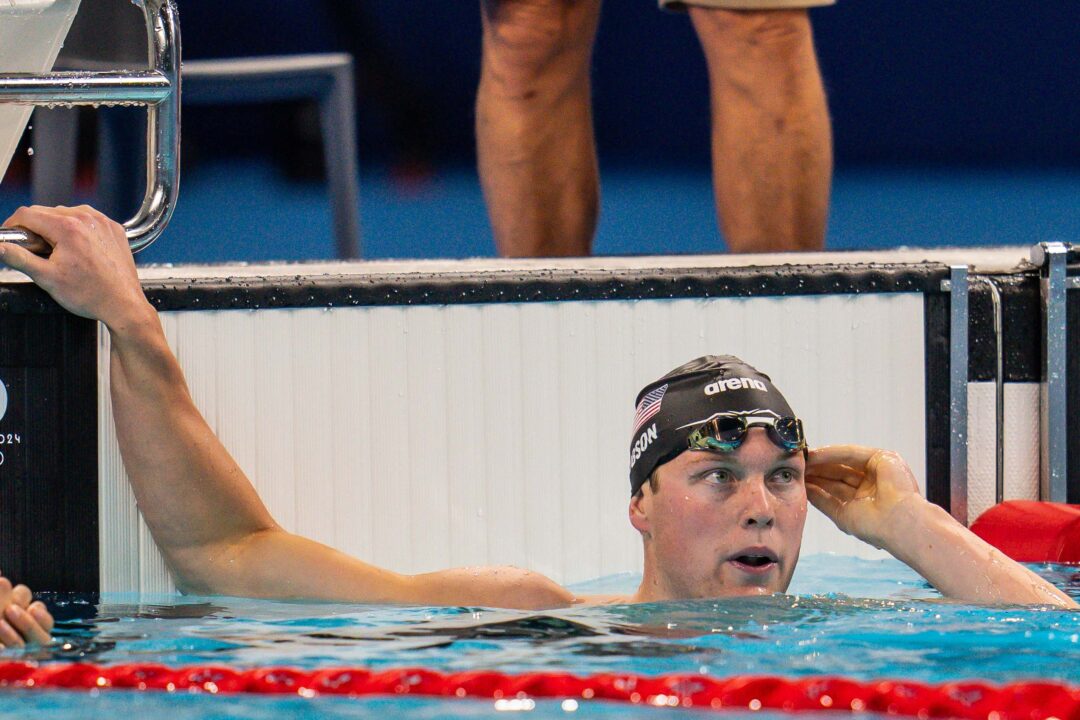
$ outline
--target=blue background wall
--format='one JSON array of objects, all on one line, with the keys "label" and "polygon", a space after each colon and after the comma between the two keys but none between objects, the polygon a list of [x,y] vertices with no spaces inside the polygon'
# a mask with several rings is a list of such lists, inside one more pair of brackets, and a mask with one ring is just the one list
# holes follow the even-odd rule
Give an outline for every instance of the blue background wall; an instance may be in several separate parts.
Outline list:
[{"label": "blue background wall", "polygon": [[[837,161],[826,248],[865,249],[910,246],[1028,244],[1046,240],[1080,241],[1080,0],[1051,0],[1023,3],[994,0],[841,0],[837,6],[812,11],[833,120]],[[358,56],[362,237],[364,257],[459,257],[495,254],[474,165],[473,104],[481,48],[478,0],[232,0],[179,0],[186,58],[292,53],[348,49]],[[594,65],[596,116],[604,192],[594,252],[605,254],[718,252],[725,249],[716,224],[709,173],[707,85],[703,58],[686,16],[657,11],[653,0],[606,0]],[[295,106],[188,107],[184,110],[182,195],[167,236],[139,256],[142,262],[323,259],[334,254],[326,189],[318,174],[321,152],[315,118]],[[0,212],[29,201],[25,146],[0,189]],[[91,173],[76,201],[96,202]]]},{"label": "blue background wall", "polygon": [[[818,48],[828,88],[839,164],[1080,165],[1080,1],[1053,0],[1025,3],[978,0],[842,0],[837,6],[813,11]],[[597,129],[604,158],[645,162],[702,164],[707,154],[706,78],[699,47],[685,16],[659,12],[650,0],[609,0],[605,6],[594,66]],[[395,67],[424,100],[439,157],[472,162],[472,103],[478,69],[480,27],[476,2],[370,0],[353,6],[368,16]],[[312,51],[344,47],[347,32],[325,3],[291,0],[274,2],[185,0],[181,5],[186,56],[197,57]],[[263,145],[259,133],[223,130],[219,123],[191,117],[188,130],[219,152],[251,151]],[[362,121],[362,151],[370,158],[384,148],[386,119],[366,103]]]}]

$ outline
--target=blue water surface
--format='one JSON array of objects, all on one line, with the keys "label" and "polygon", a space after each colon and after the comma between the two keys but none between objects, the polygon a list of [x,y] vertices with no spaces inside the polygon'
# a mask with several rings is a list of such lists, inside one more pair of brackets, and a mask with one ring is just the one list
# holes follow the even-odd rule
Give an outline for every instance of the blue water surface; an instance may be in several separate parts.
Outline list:
[{"label": "blue water surface", "polygon": [[[1080,683],[1080,612],[1038,607],[981,607],[945,601],[916,574],[895,560],[869,561],[823,554],[803,559],[788,596],[577,608],[546,612],[259,601],[235,598],[107,595],[100,598],[57,596],[50,599],[59,619],[56,646],[28,654],[43,662],[82,660],[100,663],[159,662],[174,666],[208,663],[238,667],[282,665],[304,668],[355,666],[374,668],[420,666],[446,671],[493,669],[509,672],[563,669],[582,674],[617,671],[645,674],[698,673],[719,677],[753,673],[786,676],[839,675],[859,679],[897,678],[933,682],[976,678],[999,682],[1035,678]],[[170,719],[193,717],[397,717],[418,718],[502,716],[490,702],[449,700],[175,696],[117,691],[91,693],[0,691],[0,717],[110,717],[168,712]],[[584,702],[575,713],[593,717],[669,717],[668,711]],[[1034,564],[1032,569],[1080,599],[1080,567]],[[621,592],[632,590],[641,578],[622,574],[574,587],[580,592]],[[558,702],[538,702],[529,717],[561,717],[568,714]],[[0,659],[26,658],[26,654],[8,651]]]}]

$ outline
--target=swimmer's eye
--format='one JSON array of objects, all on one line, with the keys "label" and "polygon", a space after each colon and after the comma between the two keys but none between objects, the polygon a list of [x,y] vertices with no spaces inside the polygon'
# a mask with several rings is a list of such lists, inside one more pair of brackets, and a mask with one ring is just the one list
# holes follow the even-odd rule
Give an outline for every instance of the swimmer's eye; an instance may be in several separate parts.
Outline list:
[{"label": "swimmer's eye", "polygon": [[724,469],[714,469],[708,471],[702,476],[704,480],[715,485],[727,485],[733,483],[736,479],[734,475],[731,471]]},{"label": "swimmer's eye", "polygon": [[794,469],[784,468],[777,471],[773,474],[772,479],[776,483],[785,485],[794,483],[799,479],[799,475]]}]

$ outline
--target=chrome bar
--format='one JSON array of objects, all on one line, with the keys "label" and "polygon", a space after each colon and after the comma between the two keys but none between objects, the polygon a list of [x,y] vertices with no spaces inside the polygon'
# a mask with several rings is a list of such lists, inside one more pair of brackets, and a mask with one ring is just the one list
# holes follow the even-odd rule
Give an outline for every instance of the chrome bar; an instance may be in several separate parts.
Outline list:
[{"label": "chrome bar", "polygon": [[25,248],[39,255],[47,255],[51,252],[51,248],[46,241],[36,234],[21,228],[0,228],[0,242],[15,244]]},{"label": "chrome bar", "polygon": [[1004,499],[1004,424],[1005,420],[1004,405],[1004,390],[1005,386],[1004,363],[1003,309],[1000,291],[995,282],[989,277],[983,276],[978,279],[990,288],[993,311],[993,326],[995,337],[995,397],[996,401],[995,414],[996,445],[995,474],[996,503],[1000,504]]},{"label": "chrome bar", "polygon": [[1040,393],[1040,437],[1041,443],[1040,496],[1043,501],[1067,502],[1067,358],[1066,265],[1068,248],[1062,243],[1042,243],[1031,248],[1031,261],[1040,268],[1040,283],[1043,321],[1042,325],[1043,359]]},{"label": "chrome bar", "polygon": [[950,489],[950,512],[955,519],[966,526],[968,519],[968,340],[969,335],[968,280],[968,267],[963,265],[950,266]]},{"label": "chrome bar", "polygon": [[169,78],[157,70],[138,73],[104,72],[69,72],[40,75],[11,74],[0,76],[0,95],[4,103],[38,105],[92,105],[155,104],[166,99],[172,91]]},{"label": "chrome bar", "polygon": [[[52,106],[137,104],[147,106],[146,190],[140,209],[124,225],[131,250],[137,252],[152,243],[161,234],[171,218],[177,198],[179,179],[181,63],[181,51],[178,18],[173,0],[143,0],[139,3],[146,17],[149,70],[133,72],[76,72],[54,73],[36,76],[21,74],[0,75],[0,103],[26,104]],[[38,237],[21,228],[0,228],[0,242],[12,242],[46,255],[50,247]]]}]

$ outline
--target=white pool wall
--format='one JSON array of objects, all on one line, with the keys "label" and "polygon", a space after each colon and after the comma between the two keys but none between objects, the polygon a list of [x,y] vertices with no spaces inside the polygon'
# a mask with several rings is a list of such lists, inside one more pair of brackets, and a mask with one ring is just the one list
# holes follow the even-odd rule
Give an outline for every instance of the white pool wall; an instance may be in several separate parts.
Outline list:
[{"label": "white pool wall", "polygon": [[[642,568],[640,541],[627,520],[627,453],[634,398],[639,387],[694,356],[710,353],[735,353],[771,375],[805,422],[812,444],[851,442],[896,449],[906,457],[922,483],[925,470],[923,296],[908,293],[787,297],[487,304],[473,305],[163,312],[163,323],[199,406],[283,526],[374,563],[408,573],[477,563],[528,566],[567,584]],[[172,591],[172,581],[136,508],[119,459],[108,400],[107,337],[101,336],[101,573],[103,591]],[[822,516],[810,511],[803,551],[878,557],[880,552],[839,532]]]}]

